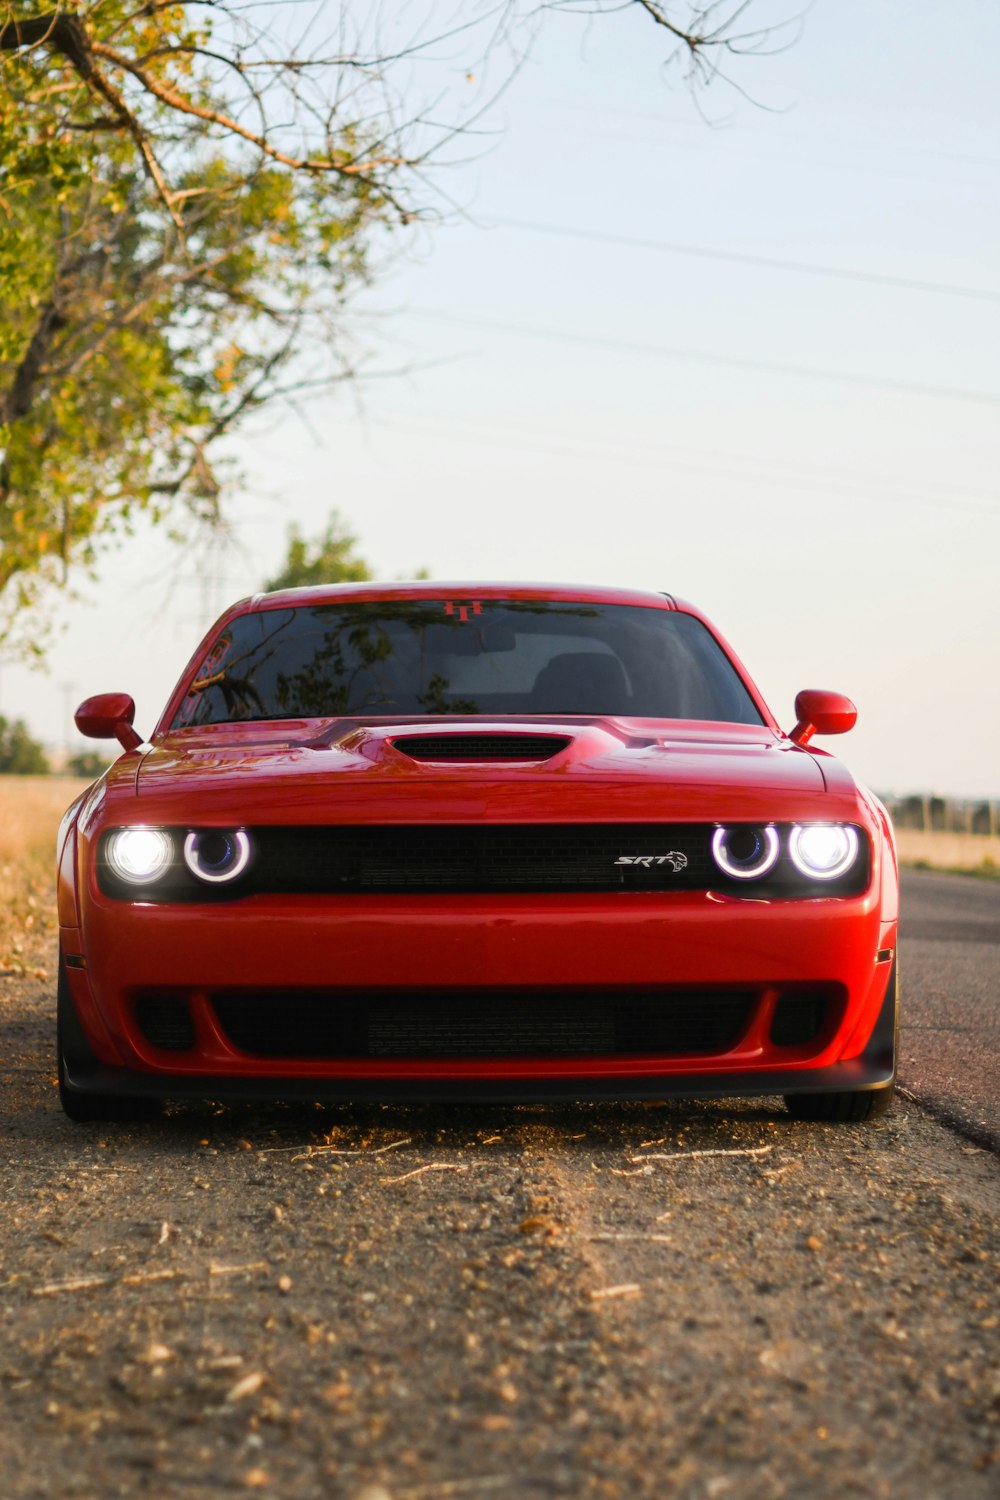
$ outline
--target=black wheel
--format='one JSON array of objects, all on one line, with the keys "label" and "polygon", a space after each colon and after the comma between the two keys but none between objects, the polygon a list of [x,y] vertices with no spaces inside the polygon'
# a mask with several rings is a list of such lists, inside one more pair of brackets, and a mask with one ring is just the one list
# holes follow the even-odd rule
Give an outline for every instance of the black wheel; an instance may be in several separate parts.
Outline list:
[{"label": "black wheel", "polygon": [[[882,1012],[876,1030],[891,1017],[892,1033],[892,1078],[889,1083],[879,1088],[858,1092],[836,1091],[787,1095],[784,1100],[788,1113],[794,1118],[807,1121],[844,1122],[862,1122],[876,1119],[884,1115],[890,1107],[895,1089],[895,1062],[898,1055],[899,997],[896,961],[894,960]],[[885,1042],[890,1040],[886,1033]]]},{"label": "black wheel", "polygon": [[60,953],[57,995],[57,1057],[59,1090],[61,1106],[68,1118],[77,1123],[104,1121],[145,1121],[158,1117],[162,1111],[162,1100],[143,1096],[120,1096],[97,1092],[78,1092],[67,1087],[67,1056],[78,1057],[84,1048],[89,1053],[74,1009],[64,965]]}]

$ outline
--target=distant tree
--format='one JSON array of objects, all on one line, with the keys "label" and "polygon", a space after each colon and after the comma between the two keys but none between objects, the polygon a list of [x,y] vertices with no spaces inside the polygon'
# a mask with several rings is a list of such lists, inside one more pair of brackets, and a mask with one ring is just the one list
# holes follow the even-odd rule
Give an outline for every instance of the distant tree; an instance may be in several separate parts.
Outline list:
[{"label": "distant tree", "polygon": [[298,527],[290,528],[286,560],[280,571],[264,584],[267,591],[321,584],[367,581],[374,577],[368,563],[356,553],[358,538],[349,531],[342,517],[334,511],[323,532],[311,540],[304,537]]},{"label": "distant tree", "polygon": [[83,751],[69,758],[66,764],[68,774],[90,780],[96,780],[107,769],[111,762],[98,751]]},{"label": "distant tree", "polygon": [[51,771],[44,749],[30,734],[23,720],[9,721],[5,716],[0,716],[0,774],[13,775],[45,775]]}]

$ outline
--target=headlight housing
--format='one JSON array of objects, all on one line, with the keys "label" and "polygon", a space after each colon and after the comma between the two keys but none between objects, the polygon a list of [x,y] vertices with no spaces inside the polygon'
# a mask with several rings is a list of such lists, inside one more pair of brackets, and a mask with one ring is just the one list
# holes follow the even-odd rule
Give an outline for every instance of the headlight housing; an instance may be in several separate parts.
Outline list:
[{"label": "headlight housing", "polygon": [[835,880],[852,868],[858,856],[859,846],[857,831],[853,826],[844,824],[808,824],[794,826],[789,833],[789,854],[796,869],[810,879],[824,881]]},{"label": "headlight housing", "polygon": [[106,859],[115,876],[131,885],[147,885],[156,882],[167,872],[174,860],[174,844],[169,834],[163,830],[149,827],[122,827],[110,834],[106,847]]},{"label": "headlight housing", "polygon": [[186,866],[197,879],[212,884],[223,884],[237,879],[247,867],[252,852],[249,837],[245,830],[208,829],[188,832],[184,841],[183,852]]},{"label": "headlight housing", "polygon": [[712,839],[712,853],[717,865],[727,875],[738,880],[752,880],[766,875],[777,862],[780,850],[778,833],[772,825],[754,827],[742,825],[734,828],[720,827],[715,830]]},{"label": "headlight housing", "polygon": [[735,823],[715,826],[710,839],[711,856],[718,872],[731,882],[752,887],[755,895],[786,896],[820,894],[855,894],[862,888],[868,876],[867,844],[861,829],[849,823],[818,822],[766,824]]}]

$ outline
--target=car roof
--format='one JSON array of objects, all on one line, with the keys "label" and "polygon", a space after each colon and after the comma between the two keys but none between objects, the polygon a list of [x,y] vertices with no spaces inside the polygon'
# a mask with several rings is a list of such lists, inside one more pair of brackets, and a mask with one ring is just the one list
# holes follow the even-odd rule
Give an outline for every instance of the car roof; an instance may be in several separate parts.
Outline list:
[{"label": "car roof", "polygon": [[443,580],[425,580],[333,584],[289,589],[255,595],[242,602],[242,610],[252,611],[295,606],[340,603],[418,600],[422,598],[449,599],[465,602],[489,599],[530,599],[627,605],[683,610],[696,614],[700,612],[669,594],[621,588],[568,583]]}]

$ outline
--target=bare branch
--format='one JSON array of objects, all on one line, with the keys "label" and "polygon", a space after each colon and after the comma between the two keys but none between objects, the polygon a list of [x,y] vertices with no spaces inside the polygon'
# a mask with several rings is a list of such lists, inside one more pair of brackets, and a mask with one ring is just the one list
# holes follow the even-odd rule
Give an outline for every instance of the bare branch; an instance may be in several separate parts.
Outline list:
[{"label": "bare branch", "polygon": [[320,174],[331,172],[346,176],[360,176],[371,172],[374,167],[384,165],[403,165],[405,158],[387,156],[364,162],[352,162],[342,159],[290,155],[275,148],[263,134],[251,131],[225,112],[202,105],[153,79],[147,71],[113,49],[95,42],[92,51],[136,78],[147,92],[178,111],[217,126],[251,143],[272,160],[293,170]]}]

